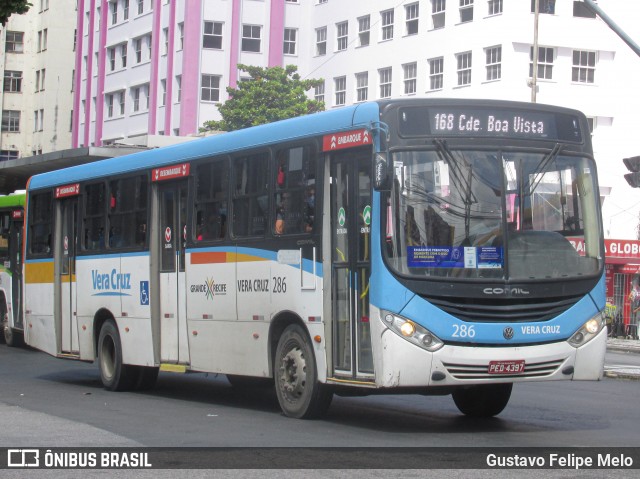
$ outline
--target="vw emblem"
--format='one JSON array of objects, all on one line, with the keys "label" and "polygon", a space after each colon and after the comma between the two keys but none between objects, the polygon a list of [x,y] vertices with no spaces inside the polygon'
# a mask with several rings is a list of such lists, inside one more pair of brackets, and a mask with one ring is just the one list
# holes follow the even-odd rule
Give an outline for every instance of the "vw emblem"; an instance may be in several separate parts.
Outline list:
[{"label": "vw emblem", "polygon": [[511,327],[506,327],[505,329],[504,327],[503,334],[504,338],[508,340],[512,339],[514,335],[514,329]]}]

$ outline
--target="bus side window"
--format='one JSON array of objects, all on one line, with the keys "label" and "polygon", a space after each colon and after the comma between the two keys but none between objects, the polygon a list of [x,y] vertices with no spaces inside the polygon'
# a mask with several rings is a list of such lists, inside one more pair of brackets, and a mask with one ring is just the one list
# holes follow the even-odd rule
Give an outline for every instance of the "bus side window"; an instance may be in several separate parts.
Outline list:
[{"label": "bus side window", "polygon": [[29,251],[33,254],[39,255],[51,253],[51,225],[53,213],[52,208],[53,202],[52,193],[47,193],[33,195],[30,203],[31,212],[29,244]]},{"label": "bus side window", "polygon": [[276,189],[274,194],[272,215],[273,221],[273,234],[277,236],[291,234],[311,233],[313,231],[316,212],[315,199],[316,158],[314,149],[309,146],[300,146],[277,151],[276,157],[275,178]]},{"label": "bus side window", "polygon": [[265,223],[268,211],[268,196],[267,192],[269,164],[269,153],[265,152],[234,159],[234,173],[235,189],[233,201],[233,236],[263,236],[265,229]]}]

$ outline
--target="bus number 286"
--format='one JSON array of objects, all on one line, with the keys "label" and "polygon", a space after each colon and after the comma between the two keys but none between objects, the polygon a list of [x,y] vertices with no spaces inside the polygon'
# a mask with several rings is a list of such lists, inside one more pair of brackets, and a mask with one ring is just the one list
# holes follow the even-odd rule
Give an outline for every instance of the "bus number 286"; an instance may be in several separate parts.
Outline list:
[{"label": "bus number 286", "polygon": [[286,283],[286,277],[273,277],[273,288],[272,292],[275,293],[286,293],[287,288]]},{"label": "bus number 286", "polygon": [[460,325],[454,324],[453,327],[454,328],[453,337],[466,338],[473,338],[476,333],[473,325]]}]

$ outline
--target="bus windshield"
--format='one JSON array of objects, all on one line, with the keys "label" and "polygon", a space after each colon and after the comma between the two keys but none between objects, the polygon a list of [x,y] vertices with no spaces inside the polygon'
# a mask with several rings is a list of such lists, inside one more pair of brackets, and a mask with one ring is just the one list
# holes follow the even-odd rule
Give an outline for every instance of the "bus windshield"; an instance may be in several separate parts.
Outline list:
[{"label": "bus windshield", "polygon": [[449,149],[444,142],[436,142],[436,148],[393,152],[394,179],[387,210],[386,235],[388,262],[395,271],[405,276],[443,278],[477,278],[529,280],[569,278],[591,276],[600,272],[602,258],[597,190],[595,180],[595,163],[589,158],[562,154],[560,144],[550,151],[512,150]]}]

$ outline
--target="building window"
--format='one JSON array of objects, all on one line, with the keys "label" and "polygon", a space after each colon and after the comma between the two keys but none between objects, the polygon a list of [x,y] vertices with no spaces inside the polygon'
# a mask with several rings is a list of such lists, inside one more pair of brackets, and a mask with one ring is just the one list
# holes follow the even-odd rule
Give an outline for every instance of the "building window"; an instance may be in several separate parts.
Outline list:
[{"label": "building window", "polygon": [[368,100],[368,72],[356,73],[356,92],[357,102],[363,102]]},{"label": "building window", "polygon": [[204,23],[203,44],[203,48],[218,49],[222,49],[223,22],[215,22],[205,21]]},{"label": "building window", "polygon": [[203,74],[201,77],[201,101],[212,102],[216,102],[220,101],[220,83],[221,77],[213,75],[207,75]]},{"label": "building window", "polygon": [[1,150],[0,153],[0,161],[2,161],[15,160],[19,158],[19,152],[14,150]]},{"label": "building window", "polygon": [[408,64],[403,65],[404,79],[404,94],[407,95],[416,93],[417,89],[416,81],[417,77],[417,63],[413,62]]},{"label": "building window", "polygon": [[359,46],[368,46],[370,43],[370,15],[358,18],[359,38],[358,37],[359,42]]},{"label": "building window", "polygon": [[382,37],[382,41],[393,39],[394,31],[394,11],[393,9],[381,12]]},{"label": "building window", "polygon": [[346,101],[346,77],[342,76],[334,79],[335,89],[335,105],[338,106],[345,105]]},{"label": "building window", "polygon": [[463,86],[471,84],[472,53],[473,52],[463,52],[465,53],[456,54],[457,66],[457,86]]},{"label": "building window", "polygon": [[285,28],[284,33],[284,37],[283,54],[294,55],[296,54],[296,46],[297,30],[290,28]]},{"label": "building window", "polygon": [[22,71],[16,71],[4,70],[4,86],[3,88],[4,92],[21,92],[22,81],[23,77]]},{"label": "building window", "polygon": [[243,25],[242,34],[242,52],[260,52],[261,46],[261,26],[253,25]]},{"label": "building window", "polygon": [[45,88],[45,78],[46,70],[42,69],[37,71],[36,72],[35,92],[43,91]]},{"label": "building window", "polygon": [[176,97],[176,103],[180,103],[181,101],[181,90],[182,76],[180,75],[176,75],[175,80],[176,78],[176,90],[177,88]]},{"label": "building window", "polygon": [[24,32],[10,31],[6,31],[5,50],[6,52],[17,53],[22,53],[24,50],[24,45],[23,40],[24,36]]},{"label": "building window", "polygon": [[503,12],[503,0],[489,0],[488,3],[488,15],[490,16],[500,14]]},{"label": "building window", "polygon": [[325,55],[327,50],[327,27],[324,27],[316,29],[316,55],[319,56]]},{"label": "building window", "polygon": [[48,29],[44,29],[40,31],[38,31],[38,39],[37,50],[38,52],[45,51],[47,48],[48,33]]},{"label": "building window", "polygon": [[35,110],[34,113],[34,132],[39,132],[43,131],[44,117],[44,111],[45,110],[41,109],[39,110]]},{"label": "building window", "polygon": [[443,87],[443,67],[444,59],[441,57],[428,60],[429,64],[429,86],[430,91],[441,90]]},{"label": "building window", "polygon": [[166,86],[166,79],[162,79],[161,82],[161,88],[162,92],[161,101],[161,106],[165,106],[166,104],[167,89]]},{"label": "building window", "polygon": [[[537,78],[539,79],[552,80],[553,76],[554,48],[546,47],[539,47],[538,50],[537,73]],[[533,78],[533,47],[530,47],[529,77]]]},{"label": "building window", "polygon": [[138,38],[134,40],[134,48],[135,52],[136,62],[138,64],[142,62],[142,38]]},{"label": "building window", "polygon": [[20,111],[14,110],[3,110],[2,115],[1,131],[8,132],[20,132]]},{"label": "building window", "polygon": [[324,102],[325,96],[325,86],[324,82],[314,87],[314,100],[321,102]]},{"label": "building window", "polygon": [[180,22],[179,24],[178,22],[178,38],[179,36],[178,45],[178,49],[179,51],[183,50],[184,46],[184,22]]},{"label": "building window", "polygon": [[125,111],[125,90],[118,92],[119,115],[124,115]]},{"label": "building window", "polygon": [[462,23],[469,22],[473,21],[473,8],[474,0],[459,0],[460,12],[460,22]]},{"label": "building window", "polygon": [[124,43],[120,45],[120,49],[121,63],[122,68],[126,68],[127,64],[127,53],[128,47],[127,43]]},{"label": "building window", "polygon": [[535,11],[535,7],[536,1],[540,2],[539,3],[539,13],[546,14],[555,14],[555,5],[556,1],[555,0],[531,0],[531,12],[534,13]]},{"label": "building window", "polygon": [[337,51],[342,51],[347,49],[348,43],[348,22],[343,22],[336,24],[337,38]]},{"label": "building window", "polygon": [[405,6],[406,28],[406,35],[412,35],[419,33],[419,3],[415,3],[410,5]]},{"label": "building window", "polygon": [[169,28],[167,27],[162,29],[163,39],[163,45],[164,49],[163,54],[165,54],[165,55],[169,53]]},{"label": "building window", "polygon": [[108,49],[109,65],[109,71],[113,71],[115,70],[116,58],[116,47],[112,47]]},{"label": "building window", "polygon": [[110,1],[111,19],[111,24],[113,25],[117,24],[118,20],[118,5],[117,1],[112,1],[111,3]]},{"label": "building window", "polygon": [[390,67],[388,68],[380,69],[379,72],[380,94],[380,98],[387,98],[391,97],[392,87],[392,68]]},{"label": "building window", "polygon": [[596,62],[596,52],[590,51],[573,50],[572,82],[587,83],[591,84],[594,83],[595,68]]},{"label": "building window", "polygon": [[596,13],[589,8],[583,1],[573,1],[573,17],[592,18],[596,18]]},{"label": "building window", "polygon": [[144,0],[137,0],[137,11],[138,15],[142,14],[144,11]]},{"label": "building window", "polygon": [[148,110],[149,104],[149,84],[139,86],[132,88],[133,112],[137,112],[144,111]]},{"label": "building window", "polygon": [[433,29],[439,29],[445,27],[445,18],[446,0],[431,0],[432,6],[432,19]]},{"label": "building window", "polygon": [[501,77],[501,46],[496,46],[485,49],[486,63],[486,80],[489,81],[499,80]]},{"label": "building window", "polygon": [[129,7],[130,1],[128,0],[123,0],[123,19],[124,21],[128,20],[129,16]]}]

